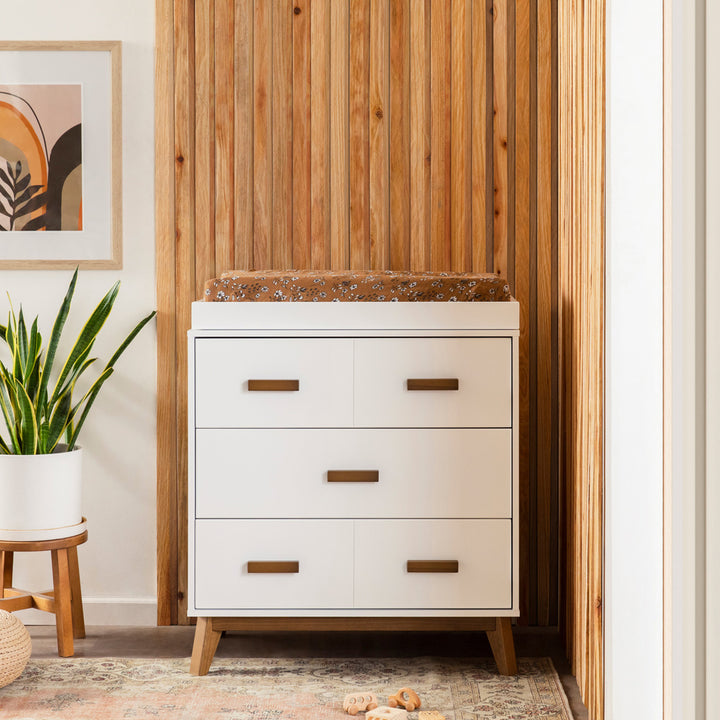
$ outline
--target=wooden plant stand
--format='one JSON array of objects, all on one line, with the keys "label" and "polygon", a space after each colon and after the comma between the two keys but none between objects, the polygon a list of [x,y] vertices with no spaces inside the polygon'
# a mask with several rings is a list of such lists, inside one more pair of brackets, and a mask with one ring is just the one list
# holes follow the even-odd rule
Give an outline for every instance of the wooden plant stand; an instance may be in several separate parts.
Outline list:
[{"label": "wooden plant stand", "polygon": [[[87,541],[88,532],[66,538],[40,541],[0,541],[0,609],[12,612],[32,608],[55,614],[59,657],[69,657],[74,655],[73,638],[85,638],[85,629],[77,551],[77,546]],[[52,563],[53,589],[40,592],[33,592],[12,587],[13,557],[15,552],[36,552],[50,550]]]},{"label": "wooden plant stand", "polygon": [[198,617],[193,646],[190,671],[194,675],[207,675],[223,631],[265,632],[272,631],[427,631],[483,631],[487,634],[500,675],[517,675],[517,665],[510,617],[446,618],[441,617],[393,618],[369,617],[327,617],[323,618],[281,617]]}]

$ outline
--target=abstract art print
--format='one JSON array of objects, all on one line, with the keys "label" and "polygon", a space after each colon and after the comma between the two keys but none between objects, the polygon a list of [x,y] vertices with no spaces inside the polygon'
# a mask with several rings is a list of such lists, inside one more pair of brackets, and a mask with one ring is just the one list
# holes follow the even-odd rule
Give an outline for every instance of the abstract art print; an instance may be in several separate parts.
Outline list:
[{"label": "abstract art print", "polygon": [[82,86],[78,84],[0,85],[0,231],[82,231]]},{"label": "abstract art print", "polygon": [[89,268],[121,268],[120,42],[0,42],[0,268],[66,268],[78,265]]}]

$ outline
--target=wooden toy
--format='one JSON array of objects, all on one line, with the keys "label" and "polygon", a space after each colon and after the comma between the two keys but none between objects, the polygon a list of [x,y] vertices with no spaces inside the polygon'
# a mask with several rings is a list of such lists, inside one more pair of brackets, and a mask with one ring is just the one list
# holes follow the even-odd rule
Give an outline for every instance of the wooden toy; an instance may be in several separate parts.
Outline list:
[{"label": "wooden toy", "polygon": [[421,706],[421,700],[415,691],[407,687],[403,687],[396,694],[389,697],[388,703],[390,707],[403,706],[409,713]]},{"label": "wooden toy", "polygon": [[366,713],[366,720],[407,720],[408,714],[406,710],[385,706],[381,706]]},{"label": "wooden toy", "polygon": [[377,698],[375,694],[371,693],[352,693],[346,695],[343,704],[344,711],[351,715],[356,715],[358,712],[363,711],[372,710],[378,707]]},{"label": "wooden toy", "polygon": [[419,714],[419,720],[447,720],[442,714],[437,711],[420,711]]}]

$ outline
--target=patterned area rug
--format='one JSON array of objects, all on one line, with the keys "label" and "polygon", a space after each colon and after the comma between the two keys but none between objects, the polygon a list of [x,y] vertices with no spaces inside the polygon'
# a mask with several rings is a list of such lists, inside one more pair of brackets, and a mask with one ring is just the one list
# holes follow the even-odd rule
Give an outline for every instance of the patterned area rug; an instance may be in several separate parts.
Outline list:
[{"label": "patterned area rug", "polygon": [[[0,719],[45,720],[351,720],[342,710],[343,696],[357,689],[375,692],[381,703],[403,686],[416,689],[423,703],[421,710],[437,710],[449,720],[573,720],[556,672],[549,658],[519,659],[519,676],[499,677],[492,660],[422,658],[408,659],[215,659],[208,676],[198,678],[188,674],[189,660],[83,659],[31,660],[20,679],[0,690]],[[417,711],[409,715],[409,720],[418,720]]]}]

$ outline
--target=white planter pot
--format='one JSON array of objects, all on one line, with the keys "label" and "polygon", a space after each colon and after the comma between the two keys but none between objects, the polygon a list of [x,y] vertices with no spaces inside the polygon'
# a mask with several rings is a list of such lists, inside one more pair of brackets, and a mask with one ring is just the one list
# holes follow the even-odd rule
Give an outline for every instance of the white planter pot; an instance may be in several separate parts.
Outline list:
[{"label": "white planter pot", "polygon": [[82,448],[77,448],[71,452],[59,451],[43,455],[0,455],[0,539],[15,540],[48,539],[71,536],[81,532],[77,527],[83,523],[81,504],[82,476]]}]

